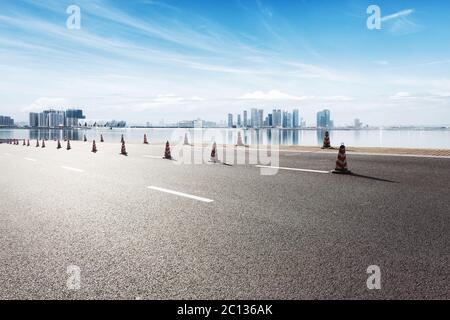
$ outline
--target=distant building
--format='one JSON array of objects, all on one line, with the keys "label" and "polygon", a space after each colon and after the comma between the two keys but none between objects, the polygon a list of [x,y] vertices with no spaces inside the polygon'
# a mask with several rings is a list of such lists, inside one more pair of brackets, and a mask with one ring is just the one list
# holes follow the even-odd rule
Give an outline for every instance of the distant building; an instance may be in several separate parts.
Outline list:
[{"label": "distant building", "polygon": [[299,110],[298,109],[294,109],[293,111],[292,122],[292,126],[293,128],[297,128],[301,126],[300,125]]},{"label": "distant building", "polygon": [[264,111],[265,110],[261,109],[259,111],[258,109],[257,125],[256,127],[259,128],[263,127],[264,123]]},{"label": "distant building", "polygon": [[243,114],[243,125],[244,127],[248,127],[249,123],[248,122],[248,116],[247,111],[244,111]]},{"label": "distant building", "polygon": [[354,128],[357,129],[361,129],[363,125],[361,121],[359,120],[361,119],[355,119],[354,122]]},{"label": "distant building", "polygon": [[273,114],[268,114],[268,124],[266,124],[270,127],[274,126],[273,125]]},{"label": "distant building", "polygon": [[256,108],[252,108],[251,111],[251,127],[255,128],[257,127],[258,119],[258,110]]},{"label": "distant building", "polygon": [[239,113],[237,116],[237,127],[241,127],[242,125],[241,120],[241,116]]},{"label": "distant building", "polygon": [[29,113],[29,126],[34,128],[38,127],[43,128],[52,128],[71,127],[75,127],[79,126],[79,120],[85,119],[85,117],[82,110],[75,110],[71,109],[64,111],[49,109],[44,111],[40,113]]},{"label": "distant building", "polygon": [[324,109],[326,110],[320,111],[317,114],[317,128],[331,128],[333,127],[332,122],[330,118],[330,110]]},{"label": "distant building", "polygon": [[0,127],[13,127],[14,125],[14,119],[13,119],[9,116],[0,116]]},{"label": "distant building", "polygon": [[282,125],[282,113],[280,109],[276,110],[274,108],[272,115],[272,126],[275,127],[281,127]]},{"label": "distant building", "polygon": [[233,116],[232,114],[228,114],[228,128],[232,128],[233,126]]}]

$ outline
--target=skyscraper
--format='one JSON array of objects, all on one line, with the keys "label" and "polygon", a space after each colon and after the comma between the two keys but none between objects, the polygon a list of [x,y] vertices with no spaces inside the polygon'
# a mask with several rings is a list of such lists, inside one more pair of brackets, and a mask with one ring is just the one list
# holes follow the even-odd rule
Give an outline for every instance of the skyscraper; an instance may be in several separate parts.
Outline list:
[{"label": "skyscraper", "polygon": [[248,116],[247,111],[244,111],[243,114],[243,126],[246,127],[248,126]]},{"label": "skyscraper", "polygon": [[258,114],[257,127],[259,128],[263,127],[264,123],[264,111],[265,110],[261,109],[259,111],[258,109]]},{"label": "skyscraper", "polygon": [[251,127],[255,128],[257,127],[258,117],[258,110],[256,108],[252,108],[251,111]]},{"label": "skyscraper", "polygon": [[332,127],[331,123],[330,114],[330,110],[326,109],[322,111],[319,111],[317,114],[317,128],[330,128]]},{"label": "skyscraper", "polygon": [[241,127],[242,125],[241,120],[241,116],[239,113],[237,116],[237,127]]},{"label": "skyscraper", "polygon": [[233,126],[233,116],[232,114],[228,114],[228,128],[232,128]]},{"label": "skyscraper", "polygon": [[294,109],[293,111],[292,124],[293,128],[298,128],[300,126],[299,115],[299,111],[298,109]]},{"label": "skyscraper", "polygon": [[272,126],[275,127],[281,127],[282,125],[282,113],[280,109],[276,110],[274,108],[272,115]]}]

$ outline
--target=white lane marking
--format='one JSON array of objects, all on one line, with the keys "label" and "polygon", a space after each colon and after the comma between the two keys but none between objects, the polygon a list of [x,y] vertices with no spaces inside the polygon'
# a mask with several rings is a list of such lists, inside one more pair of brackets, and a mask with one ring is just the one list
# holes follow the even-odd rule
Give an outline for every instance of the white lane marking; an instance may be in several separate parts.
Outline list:
[{"label": "white lane marking", "polygon": [[60,168],[67,170],[81,173],[85,171],[84,170],[70,167],[64,166],[63,166]]},{"label": "white lane marking", "polygon": [[147,158],[158,159],[162,159],[163,157],[162,156],[158,156],[144,155],[143,157]]},{"label": "white lane marking", "polygon": [[328,174],[331,172],[329,171],[325,171],[306,169],[294,168],[280,167],[268,166],[256,165],[256,167],[261,168],[275,169],[282,170],[298,171],[302,172],[319,173],[324,174]]},{"label": "white lane marking", "polygon": [[192,199],[204,202],[209,203],[213,202],[214,200],[209,199],[192,195],[175,191],[167,189],[157,187],[153,186],[149,186],[148,189],[150,189],[154,190],[171,194],[175,195]]},{"label": "white lane marking", "polygon": [[31,158],[23,158],[28,161],[36,162],[38,160]]}]

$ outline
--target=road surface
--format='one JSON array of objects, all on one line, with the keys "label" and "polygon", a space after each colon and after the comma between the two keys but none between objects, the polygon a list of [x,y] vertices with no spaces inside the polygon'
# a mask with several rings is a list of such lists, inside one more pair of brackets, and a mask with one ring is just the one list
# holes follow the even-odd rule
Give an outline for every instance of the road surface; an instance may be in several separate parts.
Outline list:
[{"label": "road surface", "polygon": [[[450,262],[450,159],[383,156],[350,154],[347,159],[355,176],[330,174],[338,154],[315,152],[307,153],[281,152],[278,174],[266,176],[253,164],[228,166],[217,164],[185,165],[161,159],[165,148],[160,145],[127,144],[128,157],[120,156],[120,144],[98,142],[99,153],[90,153],[91,143],[72,142],[72,150],[57,150],[55,141],[47,141],[47,149],[28,147],[0,144],[0,151],[0,299],[396,299],[449,299]],[[381,290],[367,289],[367,268],[373,264],[381,269]],[[80,289],[75,290],[67,284],[72,275],[70,265],[80,269]]]}]

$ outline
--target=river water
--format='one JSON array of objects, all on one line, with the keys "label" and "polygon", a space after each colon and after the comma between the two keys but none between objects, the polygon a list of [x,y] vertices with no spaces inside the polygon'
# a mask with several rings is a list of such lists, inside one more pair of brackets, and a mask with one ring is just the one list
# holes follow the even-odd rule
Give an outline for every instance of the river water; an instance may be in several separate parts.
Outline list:
[{"label": "river water", "polygon": [[[105,142],[120,141],[122,134],[127,142],[137,143],[143,141],[143,135],[147,133],[150,143],[163,143],[168,140],[173,144],[183,140],[187,132],[191,143],[195,136],[195,142],[201,139],[205,144],[215,141],[219,144],[225,143],[236,144],[238,132],[241,132],[245,144],[263,144],[276,143],[283,145],[318,146],[322,145],[324,131],[318,130],[303,130],[299,129],[293,130],[264,129],[258,130],[222,129],[179,129],[159,128],[143,129],[127,128],[121,129],[95,128],[93,129],[72,129],[68,130],[50,129],[0,129],[0,139],[47,139],[51,140],[68,138],[72,140],[82,140],[85,134],[88,140],[100,140],[100,135],[104,136]],[[337,146],[344,142],[347,146],[362,147],[393,147],[416,148],[431,148],[450,149],[450,130],[434,130],[331,130],[330,135],[332,144]]]}]

